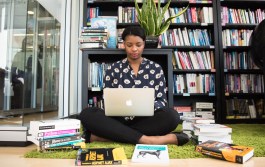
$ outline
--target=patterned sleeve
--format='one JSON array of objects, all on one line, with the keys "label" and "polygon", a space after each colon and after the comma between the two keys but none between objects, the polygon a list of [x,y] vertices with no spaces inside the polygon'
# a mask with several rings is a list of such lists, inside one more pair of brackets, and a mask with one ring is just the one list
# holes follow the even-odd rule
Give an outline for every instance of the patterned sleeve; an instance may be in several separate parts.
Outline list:
[{"label": "patterned sleeve", "polygon": [[167,105],[167,101],[166,86],[166,82],[163,70],[162,69],[160,65],[157,69],[158,71],[158,72],[155,77],[156,77],[155,93],[156,95],[155,102],[154,107],[155,105],[155,110],[159,109],[160,108],[165,107]]},{"label": "patterned sleeve", "polygon": [[113,65],[109,65],[106,70],[105,73],[103,87],[106,88],[113,88],[113,79],[114,77],[112,76],[114,75],[113,72],[112,68],[113,70]]}]

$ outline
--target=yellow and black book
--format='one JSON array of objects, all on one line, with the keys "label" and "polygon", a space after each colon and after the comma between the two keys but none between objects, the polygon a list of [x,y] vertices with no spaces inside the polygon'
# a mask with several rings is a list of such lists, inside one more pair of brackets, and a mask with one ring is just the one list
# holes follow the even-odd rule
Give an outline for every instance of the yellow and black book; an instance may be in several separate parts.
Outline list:
[{"label": "yellow and black book", "polygon": [[121,147],[117,148],[95,148],[79,149],[77,153],[77,154],[76,163],[75,161],[76,166],[91,165],[122,165],[127,164],[127,158],[124,149]]},{"label": "yellow and black book", "polygon": [[229,144],[222,142],[210,140],[207,141],[202,143],[196,146],[195,150],[205,155],[207,155],[211,157],[228,161],[242,164],[251,158],[254,154],[254,149],[255,148],[246,146],[231,144]]}]

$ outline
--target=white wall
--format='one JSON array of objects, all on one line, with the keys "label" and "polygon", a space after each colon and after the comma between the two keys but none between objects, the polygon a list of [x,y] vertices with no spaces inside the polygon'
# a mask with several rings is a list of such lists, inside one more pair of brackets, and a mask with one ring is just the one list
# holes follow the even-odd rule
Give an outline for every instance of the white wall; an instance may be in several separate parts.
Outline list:
[{"label": "white wall", "polygon": [[51,15],[53,15],[61,24],[62,19],[61,21],[62,18],[61,17],[62,4],[62,1],[65,1],[63,0],[37,0],[45,9],[51,13]]}]

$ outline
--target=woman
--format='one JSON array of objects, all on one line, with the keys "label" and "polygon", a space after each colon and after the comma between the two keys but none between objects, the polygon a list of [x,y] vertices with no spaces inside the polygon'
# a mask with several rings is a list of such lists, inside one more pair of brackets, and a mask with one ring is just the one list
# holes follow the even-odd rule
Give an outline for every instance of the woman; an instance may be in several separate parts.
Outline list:
[{"label": "woman", "polygon": [[189,140],[188,136],[183,133],[171,133],[177,126],[180,121],[179,114],[174,110],[166,107],[167,103],[166,94],[166,83],[163,71],[160,65],[154,62],[142,57],[142,55],[145,45],[145,40],[146,38],[144,29],[138,26],[130,26],[125,29],[122,35],[122,38],[124,42],[124,46],[127,56],[126,58],[120,61],[113,63],[106,71],[104,83],[104,87],[117,88],[138,88],[149,87],[155,89],[155,102],[154,100],[155,111],[154,116],[146,117],[111,117],[105,116],[103,109],[93,107],[84,109],[80,114],[80,119],[83,126],[86,130],[86,140],[90,142],[97,141],[112,141],[136,144],[173,144],[182,145],[188,142]]}]

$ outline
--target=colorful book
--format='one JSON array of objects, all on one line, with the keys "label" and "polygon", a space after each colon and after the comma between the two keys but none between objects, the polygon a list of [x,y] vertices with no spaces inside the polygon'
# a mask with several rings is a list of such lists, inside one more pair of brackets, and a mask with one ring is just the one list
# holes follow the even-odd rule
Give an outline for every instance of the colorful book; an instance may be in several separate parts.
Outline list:
[{"label": "colorful book", "polygon": [[136,144],[131,160],[131,162],[136,163],[155,163],[153,164],[162,163],[169,163],[169,158],[168,149],[167,145],[152,145],[140,144]]},{"label": "colorful book", "polygon": [[34,135],[32,136],[38,137],[38,134],[44,132],[48,132],[62,130],[76,129],[80,129],[81,125],[81,124],[80,120],[76,119],[60,119],[58,120],[50,120],[34,121],[30,121],[30,123],[29,134]]},{"label": "colorful book", "polygon": [[75,135],[80,133],[80,130],[78,129],[67,129],[65,130],[61,130],[46,132],[42,132],[38,133],[38,135],[37,139],[40,140],[46,139],[57,138],[71,136]]},{"label": "colorful book", "polygon": [[117,22],[117,18],[115,17],[98,17],[96,18],[91,18],[91,27],[107,27],[109,35],[109,37],[107,43],[107,48],[116,48],[117,46],[117,27],[116,29]]},{"label": "colorful book", "polygon": [[211,140],[209,140],[205,142],[196,146],[195,150],[205,155],[207,155],[211,157],[228,161],[242,164],[251,158],[254,154],[254,148],[252,147],[244,146],[240,145],[230,144],[222,142]]},{"label": "colorful book", "polygon": [[118,148],[95,148],[79,149],[77,153],[76,161],[75,162],[76,166],[89,165],[123,165],[127,164],[127,158],[125,153],[124,148],[120,147]]}]

